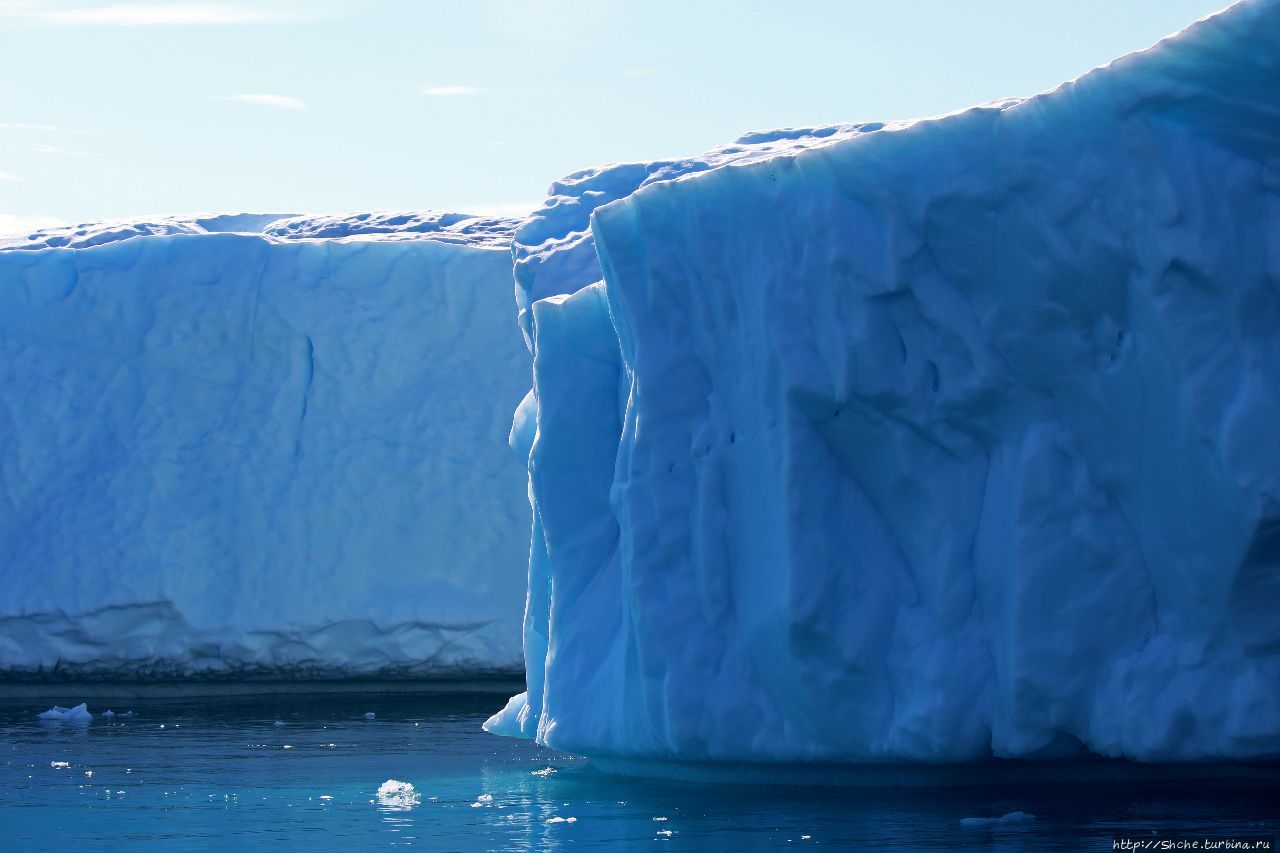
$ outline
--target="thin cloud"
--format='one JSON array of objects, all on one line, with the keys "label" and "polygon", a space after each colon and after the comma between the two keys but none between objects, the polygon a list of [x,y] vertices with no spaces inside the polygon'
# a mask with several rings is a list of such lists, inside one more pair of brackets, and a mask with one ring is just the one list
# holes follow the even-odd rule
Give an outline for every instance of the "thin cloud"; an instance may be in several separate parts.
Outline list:
[{"label": "thin cloud", "polygon": [[463,85],[457,86],[438,86],[426,87],[422,90],[422,94],[428,96],[463,96],[479,94],[486,90],[478,87]]},{"label": "thin cloud", "polygon": [[470,214],[475,216],[524,218],[542,206],[543,200],[503,202],[492,204],[470,205],[461,206],[463,210]]},{"label": "thin cloud", "polygon": [[61,226],[66,223],[62,220],[52,216],[32,215],[21,215],[0,213],[0,235],[10,235],[27,234],[34,231]]},{"label": "thin cloud", "polygon": [[65,156],[80,157],[88,156],[88,152],[79,151],[51,145],[41,145],[33,148],[32,151],[36,153]]},{"label": "thin cloud", "polygon": [[100,26],[119,27],[223,25],[264,23],[297,19],[296,15],[285,14],[280,10],[257,9],[221,2],[119,3],[78,6],[57,5],[11,0],[0,4],[0,18],[36,25],[51,26]]},{"label": "thin cloud", "polygon": [[216,96],[215,100],[239,102],[275,108],[299,111],[308,109],[306,104],[296,97],[276,94],[235,94],[237,95]]},{"label": "thin cloud", "polygon": [[20,182],[26,180],[22,177],[11,173],[0,171],[0,181],[11,182]]},{"label": "thin cloud", "polygon": [[0,122],[0,130],[29,131],[54,132],[60,130],[59,126],[48,124],[18,123],[7,122]]}]

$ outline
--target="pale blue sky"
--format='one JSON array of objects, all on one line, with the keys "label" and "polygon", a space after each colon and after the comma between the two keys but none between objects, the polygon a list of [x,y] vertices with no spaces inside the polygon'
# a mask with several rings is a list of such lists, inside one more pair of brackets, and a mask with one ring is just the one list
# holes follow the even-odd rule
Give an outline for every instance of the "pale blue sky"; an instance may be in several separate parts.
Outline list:
[{"label": "pale blue sky", "polygon": [[527,209],[539,202],[551,180],[594,163],[694,154],[751,130],[846,121],[908,118],[944,112],[998,97],[1032,94],[1152,42],[1227,4],[1225,0],[599,0],[315,0],[311,2],[0,0],[0,232],[43,221],[73,222],[157,213],[237,210],[305,212],[432,208],[482,212]]}]

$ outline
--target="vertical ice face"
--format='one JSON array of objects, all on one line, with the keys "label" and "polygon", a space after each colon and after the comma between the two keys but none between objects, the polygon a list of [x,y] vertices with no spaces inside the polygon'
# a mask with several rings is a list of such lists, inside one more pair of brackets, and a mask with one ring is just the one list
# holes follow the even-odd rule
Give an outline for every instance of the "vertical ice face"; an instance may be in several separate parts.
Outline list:
[{"label": "vertical ice face", "polygon": [[527,388],[529,364],[510,301],[510,235],[514,223],[427,214],[388,214],[264,223],[252,216],[191,218],[64,229],[14,241],[37,250],[0,253],[0,675],[229,676],[239,673],[294,677],[364,674],[465,675],[518,671],[529,519],[524,473],[505,445],[511,409]]},{"label": "vertical ice face", "polygon": [[1046,94],[866,133],[842,132],[771,156],[618,193],[589,217],[604,282],[594,285],[583,232],[538,233],[562,202],[516,235],[518,297],[535,356],[535,398],[523,405],[517,431],[528,448],[536,525],[525,639],[530,689],[487,725],[589,755],[700,760],[961,761],[990,756],[1048,758],[1091,752],[1154,762],[1280,756],[1280,268],[1280,2],[1251,0]]}]

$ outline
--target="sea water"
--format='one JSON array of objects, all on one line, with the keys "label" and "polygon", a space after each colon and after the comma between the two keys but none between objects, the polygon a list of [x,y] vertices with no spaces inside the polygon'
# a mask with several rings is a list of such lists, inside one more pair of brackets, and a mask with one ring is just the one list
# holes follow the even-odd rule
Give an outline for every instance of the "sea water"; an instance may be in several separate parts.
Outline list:
[{"label": "sea water", "polygon": [[985,784],[914,787],[697,783],[625,778],[603,773],[585,760],[481,731],[482,721],[504,703],[500,693],[344,694],[104,700],[89,702],[94,719],[82,724],[40,721],[36,716],[54,704],[79,704],[77,695],[7,699],[0,685],[0,848],[7,851],[92,849],[265,850],[413,847],[431,850],[756,850],[843,847],[866,850],[1111,850],[1113,836],[1194,833],[1273,836],[1280,821],[1280,787],[1273,781],[1053,784]]}]

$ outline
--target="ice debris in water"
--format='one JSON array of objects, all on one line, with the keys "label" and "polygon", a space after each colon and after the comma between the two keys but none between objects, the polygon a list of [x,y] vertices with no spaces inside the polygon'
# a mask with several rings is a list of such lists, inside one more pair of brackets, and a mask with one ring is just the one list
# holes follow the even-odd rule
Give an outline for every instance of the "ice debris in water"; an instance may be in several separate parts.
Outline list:
[{"label": "ice debris in water", "polygon": [[550,819],[546,822],[550,824],[559,823],[575,823],[578,819],[575,817],[561,817],[557,816]]},{"label": "ice debris in water", "polygon": [[531,775],[542,777],[548,777],[556,772],[556,768],[552,767],[548,767],[539,770],[531,771]]},{"label": "ice debris in water", "polygon": [[421,803],[421,796],[411,783],[390,779],[380,786],[376,795],[378,805],[390,808],[407,810]]},{"label": "ice debris in water", "polygon": [[283,721],[279,720],[275,720],[273,723],[273,727],[283,727],[287,724]]},{"label": "ice debris in water", "polygon": [[66,769],[70,767],[70,763],[65,761],[51,761],[50,766],[55,769]]},{"label": "ice debris in water", "polygon": [[1032,814],[1021,811],[1014,811],[997,818],[984,818],[974,817],[964,818],[960,821],[961,827],[972,828],[977,828],[1034,822],[1035,818]]},{"label": "ice debris in water", "polygon": [[471,804],[471,808],[478,808],[490,806],[493,802],[494,799],[492,795],[487,793],[478,796],[475,802]]},{"label": "ice debris in water", "polygon": [[52,708],[38,715],[39,719],[51,721],[85,722],[91,719],[93,715],[88,711],[86,703],[81,704],[71,708],[66,708],[56,705]]},{"label": "ice debris in water", "polygon": [[364,718],[367,720],[372,720],[376,718],[376,714],[372,711],[364,713]]}]

